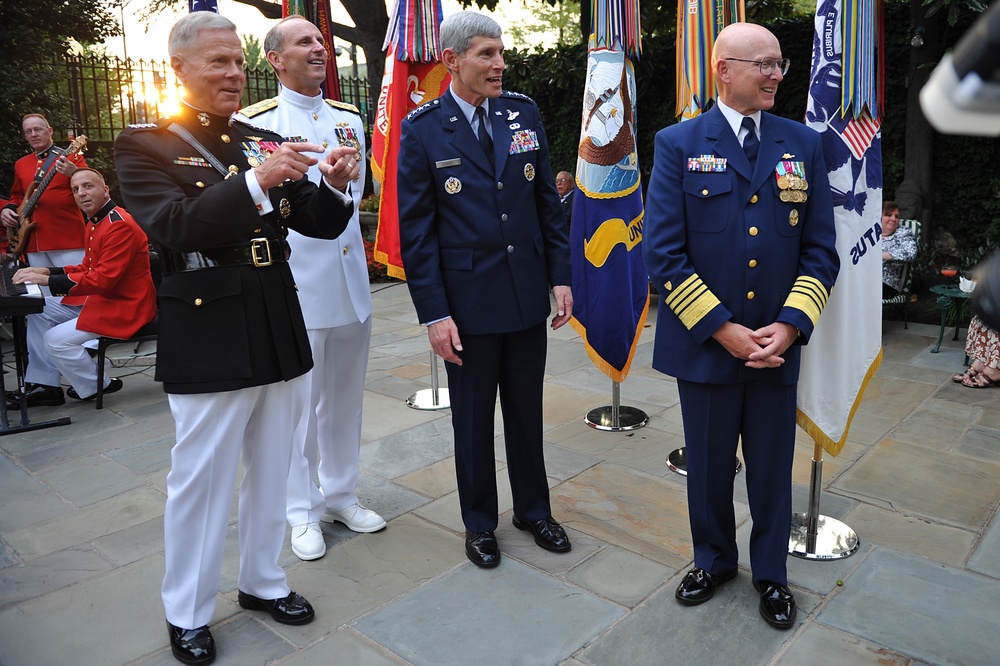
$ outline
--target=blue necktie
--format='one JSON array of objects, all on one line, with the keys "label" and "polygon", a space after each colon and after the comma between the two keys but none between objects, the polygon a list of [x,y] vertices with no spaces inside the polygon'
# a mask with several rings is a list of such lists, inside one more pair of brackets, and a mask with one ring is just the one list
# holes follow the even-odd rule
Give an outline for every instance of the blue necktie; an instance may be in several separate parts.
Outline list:
[{"label": "blue necktie", "polygon": [[486,123],[488,122],[485,108],[481,106],[476,108],[476,113],[479,119],[478,132],[478,139],[480,144],[487,155],[491,163],[493,159],[493,143],[491,138],[487,131]]},{"label": "blue necktie", "polygon": [[752,168],[755,164],[760,143],[755,130],[756,125],[752,117],[745,117],[742,121],[742,127],[748,130],[748,133],[744,139],[743,143],[743,147]]}]

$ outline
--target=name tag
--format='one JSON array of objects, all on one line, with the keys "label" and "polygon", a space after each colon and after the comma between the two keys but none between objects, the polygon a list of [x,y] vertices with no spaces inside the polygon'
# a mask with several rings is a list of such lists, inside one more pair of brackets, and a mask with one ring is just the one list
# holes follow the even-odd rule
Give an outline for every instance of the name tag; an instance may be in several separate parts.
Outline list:
[{"label": "name tag", "polygon": [[456,166],[460,166],[462,162],[460,158],[454,158],[452,159],[437,161],[435,164],[436,168],[444,168]]}]

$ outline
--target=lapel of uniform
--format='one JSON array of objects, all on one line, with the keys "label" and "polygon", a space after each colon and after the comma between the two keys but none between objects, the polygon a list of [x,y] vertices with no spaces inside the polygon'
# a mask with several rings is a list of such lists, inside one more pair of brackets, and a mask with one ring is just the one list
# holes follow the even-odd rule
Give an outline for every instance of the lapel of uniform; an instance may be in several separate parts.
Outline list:
[{"label": "lapel of uniform", "polygon": [[455,101],[450,90],[441,97],[442,127],[445,134],[451,136],[448,140],[453,148],[462,154],[464,158],[475,164],[485,171],[492,173],[488,160],[463,112]]},{"label": "lapel of uniform", "polygon": [[752,178],[750,191],[755,192],[762,186],[774,169],[781,155],[785,152],[783,147],[784,137],[774,130],[773,118],[765,113],[761,113],[761,130],[760,147],[758,153],[755,170]]},{"label": "lapel of uniform", "polygon": [[[715,106],[706,113],[706,139],[714,141],[713,148],[715,154],[726,158],[727,166],[735,171],[746,180],[750,182],[752,175],[751,166],[736,136],[719,108]],[[758,154],[758,163],[761,161]]]},{"label": "lapel of uniform", "polygon": [[507,108],[503,97],[490,99],[489,104],[490,108],[489,117],[491,122],[496,170],[496,174],[502,174],[507,160],[510,146],[513,140],[513,132],[506,121],[507,113]]}]

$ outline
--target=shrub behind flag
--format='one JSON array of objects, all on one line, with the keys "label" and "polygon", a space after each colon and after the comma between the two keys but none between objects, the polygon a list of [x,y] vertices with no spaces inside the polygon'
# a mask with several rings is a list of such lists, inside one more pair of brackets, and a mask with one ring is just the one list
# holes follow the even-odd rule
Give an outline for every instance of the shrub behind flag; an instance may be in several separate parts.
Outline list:
[{"label": "shrub behind flag", "polygon": [[880,123],[881,49],[876,48],[882,27],[878,0],[820,0],[816,12],[810,91],[806,116],[807,125],[821,133],[834,204],[840,272],[829,300],[808,344],[803,347],[801,372],[798,387],[798,424],[831,455],[838,455],[847,440],[850,423],[867,384],[881,363],[881,225],[882,179]]},{"label": "shrub behind flag", "polygon": [[378,227],[373,255],[375,260],[386,265],[388,275],[405,280],[400,249],[396,175],[399,146],[400,123],[410,111],[442,95],[450,84],[450,77],[443,63],[438,62],[439,53],[438,30],[443,17],[440,0],[396,0],[390,19],[384,48],[388,49],[372,135],[372,150],[371,165],[373,177],[380,185]]},{"label": "shrub behind flag", "polygon": [[637,0],[592,0],[593,26],[590,41],[577,167],[571,231],[574,306],[571,323],[584,340],[587,353],[596,366],[617,383],[627,376],[648,310],[649,286],[641,251],[643,210],[636,142],[636,94],[634,70],[630,56],[639,56],[640,34]]}]

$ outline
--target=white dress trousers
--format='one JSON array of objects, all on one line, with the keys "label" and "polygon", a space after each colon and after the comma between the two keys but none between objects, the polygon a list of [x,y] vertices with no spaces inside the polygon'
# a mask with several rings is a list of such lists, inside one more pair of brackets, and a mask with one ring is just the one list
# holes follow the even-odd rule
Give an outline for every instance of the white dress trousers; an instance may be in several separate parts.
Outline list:
[{"label": "white dress trousers", "polygon": [[[55,328],[65,330],[52,338],[53,343],[62,347],[66,345],[67,341],[75,337],[70,331],[75,331],[76,319],[80,315],[81,306],[71,306],[63,305],[60,298],[46,296],[43,312],[27,316],[27,326],[26,341],[29,358],[24,381],[49,386],[60,386],[61,369],[49,350],[49,336]],[[84,341],[98,337],[91,333],[85,333],[86,337],[79,342],[79,352],[86,356],[92,370],[89,384],[81,395],[90,395],[96,392],[96,366],[82,346]],[[84,384],[78,386],[68,374],[67,378],[79,393]],[[74,361],[74,367],[80,369],[79,364]]]},{"label": "white dress trousers", "polygon": [[[335,240],[313,239],[290,230],[288,240],[292,250],[289,260],[298,288],[298,295],[313,351],[314,367],[305,386],[305,405],[295,430],[293,456],[288,478],[287,521],[292,526],[318,521],[326,509],[341,510],[358,501],[355,491],[358,477],[363,393],[370,341],[372,304],[365,252],[358,215],[365,179],[366,168],[364,131],[360,115],[330,106],[321,96],[309,97],[281,87],[276,108],[253,116],[247,122],[274,130],[285,138],[294,137],[329,147],[342,146],[350,133],[359,144],[361,172],[351,189],[356,211],[346,230]],[[317,184],[322,177],[316,165],[306,175]],[[321,490],[314,485],[318,474]]]},{"label": "white dress trousers", "polygon": [[264,599],[284,598],[289,592],[285,573],[278,561],[285,534],[285,490],[291,452],[289,436],[302,409],[303,384],[307,383],[306,374],[290,381],[225,392],[194,394],[167,394],[176,427],[176,442],[171,451],[171,470],[167,477],[167,500],[164,518],[166,571],[161,589],[167,620],[176,626],[195,629],[209,623],[215,608],[236,473],[242,456],[244,475],[239,486],[238,526],[240,549],[238,589]]}]

